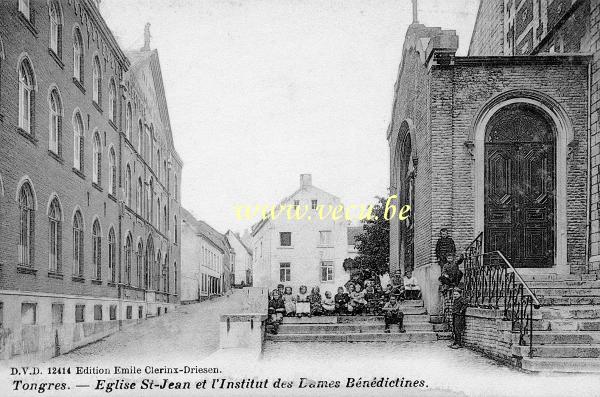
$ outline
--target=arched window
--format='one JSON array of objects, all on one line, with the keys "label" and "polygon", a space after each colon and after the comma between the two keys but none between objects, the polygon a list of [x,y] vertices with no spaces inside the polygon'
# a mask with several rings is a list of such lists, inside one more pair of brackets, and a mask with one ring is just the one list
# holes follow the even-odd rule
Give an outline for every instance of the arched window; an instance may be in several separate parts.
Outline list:
[{"label": "arched window", "polygon": [[124,188],[125,192],[125,201],[127,206],[131,208],[131,195],[132,191],[131,190],[132,176],[131,169],[129,164],[128,163],[126,167],[125,184]]},{"label": "arched window", "polygon": [[108,261],[109,281],[114,283],[116,280],[116,255],[115,236],[114,229],[111,227],[108,234]]},{"label": "arched window", "polygon": [[136,191],[136,210],[137,214],[142,215],[142,211],[143,193],[143,183],[140,176],[138,179]]},{"label": "arched window", "polygon": [[61,11],[59,6],[55,0],[50,3],[49,13],[50,21],[50,48],[60,59],[62,56],[62,16],[60,12]]},{"label": "arched window", "polygon": [[156,260],[154,271],[153,286],[156,291],[160,291],[161,289],[161,281],[162,277],[161,273],[162,261],[162,256],[160,251],[159,249]]},{"label": "arched window", "polygon": [[156,156],[155,171],[157,175],[158,181],[160,181],[162,180],[161,169],[160,167],[161,163],[161,158],[160,149],[157,149],[156,152]]},{"label": "arched window", "polygon": [[132,110],[131,103],[129,102],[127,103],[126,114],[126,124],[125,122],[126,128],[126,136],[129,141],[132,142]]},{"label": "arched window", "polygon": [[83,221],[80,211],[76,211],[73,218],[73,274],[79,277],[83,277],[84,273],[84,250],[83,246],[84,242]]},{"label": "arched window", "polygon": [[143,245],[141,241],[138,242],[138,243],[136,255],[136,262],[137,282],[137,286],[140,288],[144,287],[143,286],[143,277],[142,279],[143,273],[142,271],[143,267]]},{"label": "arched window", "polygon": [[150,167],[152,163],[151,159],[152,153],[151,149],[152,143],[152,138],[151,129],[147,128],[146,129],[146,133],[144,149],[144,158]]},{"label": "arched window", "polygon": [[141,120],[139,120],[138,124],[137,151],[140,156],[142,155],[143,141],[143,124]]},{"label": "arched window", "polygon": [[62,126],[62,103],[58,91],[54,87],[50,94],[49,115],[50,113],[49,128],[49,150],[58,155],[60,155],[62,151],[60,149]]},{"label": "arched window", "polygon": [[101,255],[101,228],[98,220],[95,220],[93,224],[92,231],[92,249],[93,263],[95,270],[95,276],[96,280],[101,280],[102,276]]},{"label": "arched window", "polygon": [[163,291],[165,292],[169,292],[169,274],[168,259],[168,255],[165,255],[165,258],[162,272],[163,276]]},{"label": "arched window", "polygon": [[152,271],[154,270],[154,266],[155,258],[153,241],[151,236],[149,236],[146,247],[144,267],[144,289],[151,289],[152,279]]},{"label": "arched window", "polygon": [[128,234],[126,240],[124,249],[125,259],[125,280],[127,284],[127,285],[131,285],[131,276],[132,254],[132,239],[131,234]]},{"label": "arched window", "polygon": [[19,11],[24,15],[27,20],[30,20],[30,0],[19,0]]},{"label": "arched window", "polygon": [[161,217],[161,205],[160,198],[157,198],[156,217],[156,223],[155,223],[158,230],[161,231],[161,225],[160,221]]},{"label": "arched window", "polygon": [[101,144],[101,140],[97,131],[94,135],[93,148],[93,175],[92,182],[98,185],[101,185],[101,177],[102,159]]},{"label": "arched window", "polygon": [[73,77],[77,80],[83,85],[84,79],[84,51],[83,42],[80,30],[77,27],[74,32],[73,43]]},{"label": "arched window", "polygon": [[49,219],[49,271],[55,273],[61,273],[62,263],[61,264],[62,252],[62,216],[59,202],[56,196],[51,202],[48,215]]},{"label": "arched window", "polygon": [[35,94],[34,93],[34,79],[33,70],[28,59],[23,59],[19,68],[19,128],[28,133],[33,134],[32,128],[34,115]]},{"label": "arched window", "polygon": [[117,178],[116,157],[114,149],[111,146],[109,153],[109,193],[114,196],[116,196],[117,182]]},{"label": "arched window", "polygon": [[163,180],[165,185],[167,185],[168,181],[167,163],[167,161],[165,160],[163,160],[163,170],[162,174],[164,179]]},{"label": "arched window", "polygon": [[178,242],[178,223],[177,216],[174,216],[174,241],[176,245]]},{"label": "arched window", "polygon": [[102,91],[102,79],[100,62],[98,56],[94,57],[93,70],[93,101],[101,107]]},{"label": "arched window", "polygon": [[31,185],[27,182],[21,186],[19,194],[19,201],[20,223],[18,248],[19,260],[19,265],[24,266],[33,266],[34,240],[34,218],[34,198]]},{"label": "arched window", "polygon": [[176,173],[174,173],[174,200],[177,201],[178,201],[178,177]]},{"label": "arched window", "polygon": [[153,193],[154,193],[153,186],[153,182],[152,177],[151,177],[148,184],[148,188],[146,196],[146,219],[148,222],[152,222],[153,218]]},{"label": "arched window", "polygon": [[116,87],[114,82],[115,81],[111,79],[109,91],[109,117],[112,122],[116,122],[117,118],[117,100]]},{"label": "arched window", "polygon": [[81,116],[78,111],[73,118],[74,144],[74,154],[73,158],[74,164],[73,163],[74,168],[82,172],[83,172],[84,156],[84,131],[83,122]]},{"label": "arched window", "polygon": [[169,220],[167,211],[167,207],[166,204],[163,208],[163,215],[164,231],[167,232],[168,232],[169,228]]},{"label": "arched window", "polygon": [[174,289],[173,293],[176,294],[178,293],[178,282],[177,284],[178,277],[177,268],[177,264],[175,261],[173,266],[174,272]]}]

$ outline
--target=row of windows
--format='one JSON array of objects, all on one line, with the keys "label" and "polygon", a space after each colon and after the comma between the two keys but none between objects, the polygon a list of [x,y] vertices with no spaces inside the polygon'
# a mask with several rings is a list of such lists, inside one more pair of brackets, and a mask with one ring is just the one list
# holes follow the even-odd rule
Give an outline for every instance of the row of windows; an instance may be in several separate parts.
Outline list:
[{"label": "row of windows", "polygon": [[[18,125],[24,132],[33,135],[36,84],[32,65],[28,59],[24,59],[19,66],[19,116]],[[161,153],[164,151],[158,146],[154,152],[154,136],[153,125],[146,131],[146,141],[143,145],[143,124],[140,118],[138,136],[138,152],[141,156],[144,147],[144,157],[148,163],[156,172],[158,178],[164,185],[168,185],[168,176],[169,172],[166,158],[162,159]],[[61,141],[62,121],[62,103],[58,90],[54,87],[49,96],[50,106],[49,150],[58,155],[62,155]],[[50,50],[57,55],[62,54],[62,12],[58,3],[54,0],[49,3],[50,27]],[[73,77],[76,82],[83,87],[84,75],[84,50],[82,36],[79,28],[75,27],[73,31]],[[80,114],[76,114],[73,121],[74,137],[74,166],[77,170],[82,171],[83,155],[83,125]],[[93,60],[92,80],[93,92],[93,101],[100,107],[102,100],[102,70],[99,58],[95,56]],[[115,80],[111,78],[109,85],[109,119],[115,124],[118,118],[117,93]],[[126,107],[126,136],[132,143],[132,108],[129,101]],[[29,0],[20,0],[19,9],[24,16],[29,19]],[[175,200],[178,200],[177,182],[175,179]],[[95,171],[94,179],[101,180]],[[94,166],[95,170],[99,172],[98,166]]]},{"label": "row of windows", "polygon": [[220,270],[222,263],[222,256],[218,255],[206,248],[206,247],[202,246],[201,251],[201,256],[203,260],[202,264],[206,267],[215,270]]},{"label": "row of windows", "polygon": [[213,276],[205,275],[207,274],[202,274],[201,281],[201,292],[209,295],[221,293],[222,290],[221,285],[221,279]]},{"label": "row of windows", "polygon": [[[332,231],[319,231],[319,245],[331,245],[333,240],[332,239]],[[280,232],[280,247],[292,247],[292,232]]]},{"label": "row of windows", "polygon": [[[312,199],[311,202],[311,209],[316,210],[318,206],[318,200],[316,199]],[[297,199],[293,201],[293,205],[294,207],[298,207],[301,205],[301,201]]]},{"label": "row of windows", "polygon": [[[38,324],[38,304],[26,302],[21,304],[21,325],[34,325]],[[60,303],[51,303],[51,317],[53,326],[63,325],[64,321],[64,304]],[[75,305],[74,315],[75,323],[81,323],[86,321],[85,311],[86,305],[82,304]],[[105,320],[104,313],[104,305],[98,304],[93,306],[93,321],[101,321]],[[117,305],[112,304],[108,306],[108,320],[113,321],[118,320]],[[126,319],[133,319],[133,305],[126,305]],[[3,326],[3,303],[0,301],[0,326]],[[143,319],[143,306],[138,306],[137,319]],[[163,308],[158,307],[158,314],[160,315]],[[164,313],[168,313],[168,308],[164,306]]]},{"label": "row of windows", "polygon": [[[166,254],[163,263],[160,249],[155,256],[153,240],[149,235],[145,252],[141,239],[138,239],[136,258],[136,275],[138,287],[147,289],[151,288],[169,293],[169,279],[170,274],[168,258]],[[22,267],[32,268],[34,263],[35,243],[35,203],[32,185],[27,181],[21,185],[18,198],[19,214],[18,265]],[[53,197],[48,210],[49,234],[49,273],[63,275],[62,251],[63,239],[63,212],[58,197]],[[74,213],[72,221],[72,237],[73,247],[72,260],[73,276],[82,280],[84,276],[84,226],[82,212],[77,209]],[[94,270],[94,281],[99,281],[103,279],[102,266],[103,236],[99,219],[94,219],[91,230],[92,262]],[[108,280],[116,283],[117,253],[115,231],[111,226],[107,235],[108,263]],[[125,283],[132,285],[133,236],[128,232],[124,248]],[[173,266],[175,291],[177,291],[177,265],[175,262]]]},{"label": "row of windows", "polygon": [[[320,282],[334,282],[334,261],[322,261],[320,264]],[[280,282],[288,282],[292,281],[291,263],[287,262],[282,262],[279,269],[280,273]]]}]

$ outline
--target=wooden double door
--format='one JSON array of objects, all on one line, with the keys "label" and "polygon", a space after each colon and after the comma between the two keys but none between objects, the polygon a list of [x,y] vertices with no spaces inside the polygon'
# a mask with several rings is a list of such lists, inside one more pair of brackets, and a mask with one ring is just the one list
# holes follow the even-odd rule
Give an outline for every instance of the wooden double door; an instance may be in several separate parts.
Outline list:
[{"label": "wooden double door", "polygon": [[554,266],[555,226],[555,148],[553,131],[547,121],[535,114],[535,109],[512,109],[493,125],[485,145],[485,252],[499,250],[508,258],[514,267],[541,268]]}]

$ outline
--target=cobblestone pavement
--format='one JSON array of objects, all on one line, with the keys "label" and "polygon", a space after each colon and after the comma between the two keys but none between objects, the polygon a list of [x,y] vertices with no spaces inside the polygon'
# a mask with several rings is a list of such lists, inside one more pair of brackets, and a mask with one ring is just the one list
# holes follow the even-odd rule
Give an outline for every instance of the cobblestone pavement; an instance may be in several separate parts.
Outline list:
[{"label": "cobblestone pavement", "polygon": [[139,363],[148,364],[150,357],[153,362],[168,363],[174,359],[192,362],[205,358],[218,349],[219,329],[219,313],[238,310],[242,304],[239,291],[235,291],[233,295],[221,297],[212,300],[194,304],[180,306],[162,316],[149,319],[141,323],[118,332],[104,339],[48,361],[46,364],[57,365],[68,365],[77,363],[88,362],[92,365],[107,362],[113,363],[132,364]]}]

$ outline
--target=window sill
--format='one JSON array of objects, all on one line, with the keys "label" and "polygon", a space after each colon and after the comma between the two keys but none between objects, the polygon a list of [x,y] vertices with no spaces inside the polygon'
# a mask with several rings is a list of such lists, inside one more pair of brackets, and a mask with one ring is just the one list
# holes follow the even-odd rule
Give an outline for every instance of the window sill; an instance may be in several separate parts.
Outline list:
[{"label": "window sill", "polygon": [[85,180],[86,178],[86,176],[78,169],[74,167],[73,166],[72,171],[82,179]]},{"label": "window sill", "polygon": [[35,269],[32,267],[21,265],[17,265],[17,273],[23,274],[27,274],[36,275],[37,273],[37,269]]},{"label": "window sill", "polygon": [[97,285],[102,285],[102,280],[98,279],[92,279],[91,282],[92,284]]},{"label": "window sill", "polygon": [[18,133],[27,139],[34,144],[37,145],[38,140],[36,137],[19,127],[18,126],[17,131]]},{"label": "window sill", "polygon": [[116,131],[118,132],[118,128],[116,124],[115,124],[113,120],[109,119],[108,122],[111,127]]},{"label": "window sill", "polygon": [[291,246],[279,246],[276,248],[281,249],[292,249],[295,247]]},{"label": "window sill", "polygon": [[93,105],[97,110],[101,115],[103,112],[102,108],[100,106],[96,101],[92,101]]},{"label": "window sill", "polygon": [[53,158],[58,162],[61,164],[64,164],[64,161],[61,156],[54,152],[55,151],[49,150],[48,151],[49,156]]},{"label": "window sill", "polygon": [[319,244],[318,243],[317,248],[334,248],[334,246],[330,244]]},{"label": "window sill", "polygon": [[72,276],[72,281],[75,282],[84,283],[85,281],[84,277],[80,276]]},{"label": "window sill", "polygon": [[116,283],[114,282],[109,282],[111,281],[107,282],[107,286],[112,287],[116,287]]},{"label": "window sill", "polygon": [[93,181],[92,185],[94,188],[101,192],[103,191],[102,187],[96,183],[94,182]]},{"label": "window sill", "polygon": [[64,70],[64,64],[59,56],[53,49],[49,48],[48,50],[49,54],[54,60],[61,69]]},{"label": "window sill", "polygon": [[49,271],[48,273],[48,277],[51,278],[58,279],[62,280],[63,279],[63,275],[62,273],[54,272]]},{"label": "window sill", "polygon": [[81,81],[80,81],[75,77],[72,78],[74,85],[77,86],[80,91],[84,94],[86,93],[86,91]]},{"label": "window sill", "polygon": [[108,195],[109,199],[116,203],[117,201],[116,197],[113,194],[109,193]]},{"label": "window sill", "polygon": [[[18,17],[21,22],[27,27],[36,38],[38,37],[38,32],[37,30],[31,21],[31,20],[26,17],[23,13],[19,11],[18,13]],[[31,10],[30,13],[32,12]]]}]

